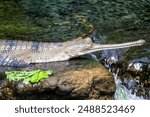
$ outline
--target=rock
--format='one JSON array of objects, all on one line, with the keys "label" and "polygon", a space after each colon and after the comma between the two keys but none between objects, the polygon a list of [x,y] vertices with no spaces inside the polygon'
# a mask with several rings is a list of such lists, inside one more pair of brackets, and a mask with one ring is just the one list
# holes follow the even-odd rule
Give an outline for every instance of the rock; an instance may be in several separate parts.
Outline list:
[{"label": "rock", "polygon": [[5,77],[5,73],[4,72],[0,72],[0,80],[1,80]]},{"label": "rock", "polygon": [[15,99],[16,98],[13,91],[12,87],[11,87],[9,82],[6,80],[0,80],[0,97],[1,101],[3,98],[3,100],[10,99]]},{"label": "rock", "polygon": [[[64,67],[66,68],[60,69],[58,64],[58,72],[55,66],[55,75],[46,79],[42,82],[41,83],[29,84],[24,84],[21,82],[15,82],[11,85],[13,90],[12,95],[10,97],[14,96],[14,99],[113,99],[113,97],[115,90],[115,84],[114,79],[111,73],[108,72],[101,64],[97,62],[84,59],[82,60],[77,60],[65,61],[63,62],[67,62],[67,66]],[[52,63],[50,63],[51,65],[52,67]],[[62,65],[61,63],[60,66]]]},{"label": "rock", "polygon": [[150,99],[150,93],[149,95],[150,85],[150,74],[149,63],[148,63],[145,61],[140,61],[143,60],[147,60],[142,58],[143,59],[136,59],[128,61],[122,61],[118,62],[118,64],[116,66],[117,69],[119,69],[119,73],[118,76],[121,80],[123,85],[128,89],[130,90],[132,94],[137,94],[135,95],[141,97],[145,99]]}]

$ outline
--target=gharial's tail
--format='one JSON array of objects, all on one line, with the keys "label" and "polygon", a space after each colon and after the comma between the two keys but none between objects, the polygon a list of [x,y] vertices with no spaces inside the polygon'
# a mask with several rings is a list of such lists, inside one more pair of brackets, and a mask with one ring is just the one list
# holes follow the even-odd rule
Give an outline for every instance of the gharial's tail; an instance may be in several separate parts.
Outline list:
[{"label": "gharial's tail", "polygon": [[145,40],[139,39],[141,40],[130,42],[118,44],[93,44],[92,48],[90,48],[86,50],[79,52],[79,55],[82,55],[87,54],[93,52],[99,51],[102,50],[115,49],[122,48],[126,48],[136,46],[140,46],[144,44],[145,42]]}]

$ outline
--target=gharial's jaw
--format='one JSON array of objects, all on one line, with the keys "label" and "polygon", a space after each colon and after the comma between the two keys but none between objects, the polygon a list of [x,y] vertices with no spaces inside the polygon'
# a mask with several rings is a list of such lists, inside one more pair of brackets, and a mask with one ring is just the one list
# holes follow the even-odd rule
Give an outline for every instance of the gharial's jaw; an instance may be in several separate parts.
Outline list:
[{"label": "gharial's jaw", "polygon": [[135,46],[140,46],[144,44],[145,42],[145,40],[141,39],[140,40],[131,42],[116,44],[92,44],[94,45],[90,48],[86,50],[81,51],[78,53],[80,57],[80,55],[82,55],[94,52],[102,50],[115,49],[123,48],[127,48]]}]

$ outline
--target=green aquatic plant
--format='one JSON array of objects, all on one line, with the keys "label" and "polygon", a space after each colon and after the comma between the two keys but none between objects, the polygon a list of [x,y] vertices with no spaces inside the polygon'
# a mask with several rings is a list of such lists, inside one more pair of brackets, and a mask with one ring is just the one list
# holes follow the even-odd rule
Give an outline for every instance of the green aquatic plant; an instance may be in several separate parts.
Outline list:
[{"label": "green aquatic plant", "polygon": [[16,81],[23,80],[23,83],[27,84],[30,83],[36,83],[42,81],[52,75],[53,75],[53,71],[49,70],[49,71],[36,70],[34,71],[7,71],[6,74],[6,78],[10,81]]}]

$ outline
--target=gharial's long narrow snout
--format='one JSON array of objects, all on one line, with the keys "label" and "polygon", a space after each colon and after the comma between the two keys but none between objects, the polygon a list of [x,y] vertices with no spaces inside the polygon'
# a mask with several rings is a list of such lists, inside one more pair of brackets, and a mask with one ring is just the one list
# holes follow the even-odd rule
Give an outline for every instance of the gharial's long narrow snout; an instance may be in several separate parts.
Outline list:
[{"label": "gharial's long narrow snout", "polygon": [[140,40],[131,42],[116,44],[92,44],[94,45],[90,48],[81,52],[82,53],[78,53],[81,55],[86,54],[93,52],[99,51],[102,50],[115,49],[122,48],[126,48],[136,46],[140,46],[144,44],[145,42],[145,40],[141,39]]}]

